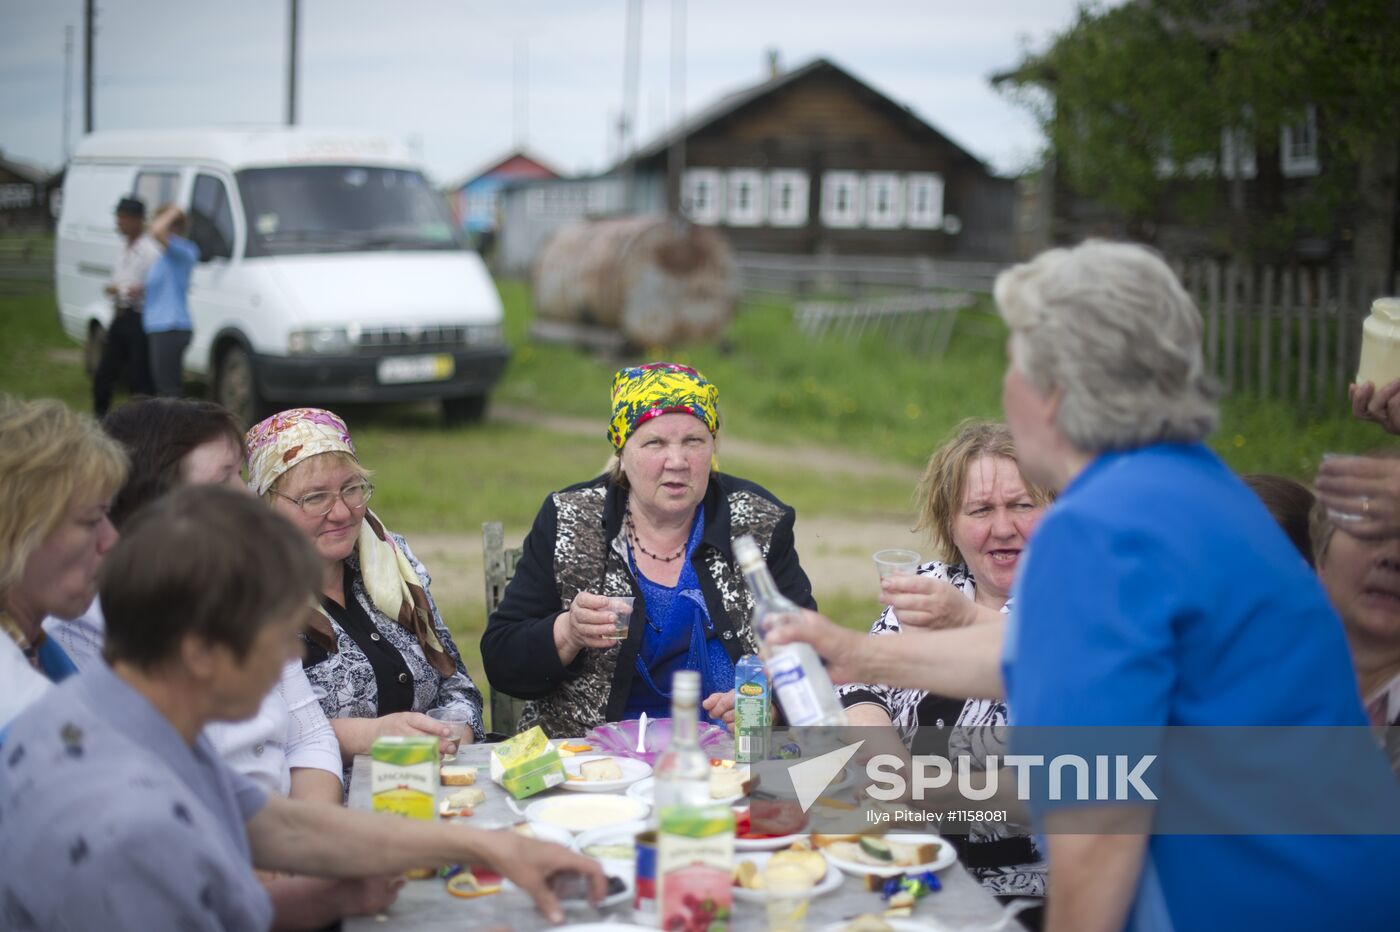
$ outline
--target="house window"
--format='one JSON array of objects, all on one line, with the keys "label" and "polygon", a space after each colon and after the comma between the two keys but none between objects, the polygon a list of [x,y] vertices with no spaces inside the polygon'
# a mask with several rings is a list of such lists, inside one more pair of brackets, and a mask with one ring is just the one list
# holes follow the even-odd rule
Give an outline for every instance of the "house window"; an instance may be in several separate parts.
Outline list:
[{"label": "house window", "polygon": [[682,213],[695,223],[711,225],[718,223],[722,215],[720,198],[721,194],[721,174],[718,170],[697,168],[685,171],[682,187]]},{"label": "house window", "polygon": [[896,228],[902,225],[904,217],[903,185],[900,176],[890,173],[871,173],[866,176],[865,190],[866,223],[870,228],[887,229]]},{"label": "house window", "polygon": [[1316,108],[1310,105],[1306,107],[1303,120],[1296,124],[1283,126],[1281,130],[1280,148],[1281,154],[1281,169],[1284,176],[1291,178],[1311,176],[1318,174],[1320,170],[1318,155],[1318,140],[1316,116]]},{"label": "house window", "polygon": [[809,182],[805,172],[796,170],[777,170],[769,173],[768,180],[769,201],[768,206],[768,217],[770,225],[780,227],[795,227],[805,225],[808,215]]},{"label": "house window", "polygon": [[825,172],[822,179],[821,216],[823,224],[829,227],[848,228],[860,226],[861,217],[861,188],[860,177],[856,172],[840,171]]},{"label": "house window", "polygon": [[1224,178],[1234,180],[1238,171],[1238,176],[1243,179],[1253,179],[1257,173],[1256,153],[1253,139],[1247,130],[1237,127],[1228,127],[1222,131],[1221,142],[1221,173]]},{"label": "house window", "polygon": [[938,229],[943,223],[943,180],[940,175],[931,173],[914,173],[906,176],[906,194],[907,226],[919,229]]},{"label": "house window", "polygon": [[762,223],[765,217],[765,210],[762,172],[750,169],[736,169],[729,171],[726,181],[726,209],[725,222],[731,226],[756,226]]}]

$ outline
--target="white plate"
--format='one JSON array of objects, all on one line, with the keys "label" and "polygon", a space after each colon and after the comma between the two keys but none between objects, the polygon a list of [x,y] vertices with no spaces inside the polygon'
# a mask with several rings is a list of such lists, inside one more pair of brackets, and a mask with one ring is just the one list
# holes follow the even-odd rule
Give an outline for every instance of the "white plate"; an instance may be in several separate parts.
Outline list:
[{"label": "white plate", "polygon": [[597,922],[595,923],[572,924],[567,927],[574,932],[628,932],[635,929],[654,928],[633,924],[618,922]]},{"label": "white plate", "polygon": [[769,838],[749,839],[741,838],[736,836],[734,845],[736,852],[747,852],[774,851],[789,847],[798,840],[807,836],[799,833],[776,836]]},{"label": "white plate", "polygon": [[[828,893],[840,887],[844,878],[842,873],[828,859],[826,875],[812,887],[809,895],[814,897]],[[765,902],[768,898],[768,891],[751,889],[733,886],[733,894],[736,899],[749,902]],[[754,861],[761,870],[775,852],[760,852],[743,855],[735,859],[737,864],[744,861]]]},{"label": "white plate", "polygon": [[936,842],[940,844],[939,854],[934,861],[915,865],[882,867],[844,859],[833,855],[829,849],[822,849],[829,862],[844,871],[856,876],[865,875],[888,876],[942,869],[957,861],[957,852],[947,840],[935,834],[900,834],[885,837],[886,840],[898,843],[913,844]]},{"label": "white plate", "polygon": [[636,835],[652,827],[643,819],[617,825],[585,831],[574,836],[570,845],[573,850],[584,854],[587,847],[597,844],[624,844],[634,845]]},{"label": "white plate", "polygon": [[[947,927],[905,917],[893,917],[879,916],[895,932],[933,932]],[[840,921],[819,927],[815,932],[842,932],[856,917],[850,919]],[[878,915],[873,909],[871,914]],[[576,929],[581,927],[570,927]]]},{"label": "white plate", "polygon": [[[568,848],[572,847],[574,837],[571,832],[559,826],[541,822],[528,823],[532,837],[538,840],[552,842]],[[508,827],[507,830],[515,831]]]},{"label": "white plate", "polygon": [[[623,775],[621,779],[602,781],[586,781],[566,779],[560,788],[580,792],[612,792],[619,791],[651,775],[652,767],[645,762],[629,758],[596,754],[589,754],[564,759],[562,763],[567,775],[576,777],[580,775],[583,763],[594,760],[611,759],[618,764]],[[650,799],[641,800],[650,804]]]},{"label": "white plate", "polygon": [[574,833],[635,821],[644,818],[650,810],[649,804],[618,794],[557,795],[536,801],[525,808],[524,815],[530,822],[555,825]]},{"label": "white plate", "polygon": [[[626,791],[627,796],[650,804],[654,802],[655,777],[651,776],[632,784]],[[740,794],[721,798],[712,798],[712,802],[718,804],[727,804],[731,805],[744,799],[744,795]]]}]

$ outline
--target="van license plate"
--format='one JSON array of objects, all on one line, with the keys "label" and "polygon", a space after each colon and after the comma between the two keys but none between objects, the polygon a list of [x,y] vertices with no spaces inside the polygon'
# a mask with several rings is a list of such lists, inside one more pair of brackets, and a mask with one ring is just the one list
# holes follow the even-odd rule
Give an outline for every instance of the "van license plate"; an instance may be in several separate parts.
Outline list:
[{"label": "van license plate", "polygon": [[390,384],[440,381],[450,379],[455,371],[455,361],[453,356],[445,354],[423,356],[391,357],[379,360],[377,371],[378,381],[382,384]]}]

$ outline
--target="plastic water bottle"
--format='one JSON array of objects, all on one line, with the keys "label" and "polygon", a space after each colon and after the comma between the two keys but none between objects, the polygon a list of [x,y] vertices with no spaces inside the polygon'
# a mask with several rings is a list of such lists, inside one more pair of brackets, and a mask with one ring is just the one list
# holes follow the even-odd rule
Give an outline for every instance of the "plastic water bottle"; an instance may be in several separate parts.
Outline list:
[{"label": "plastic water bottle", "polygon": [[762,659],[753,653],[741,658],[735,667],[735,708],[736,762],[746,764],[766,759],[769,730],[771,726],[770,688]]},{"label": "plastic water bottle", "polygon": [[741,536],[733,541],[733,551],[755,602],[751,624],[760,638],[760,648],[775,695],[789,724],[795,726],[838,726],[847,724],[846,715],[828,675],[818,655],[810,645],[799,641],[770,647],[768,640],[770,633],[800,618],[801,609],[779,591],[757,545],[750,536]]}]

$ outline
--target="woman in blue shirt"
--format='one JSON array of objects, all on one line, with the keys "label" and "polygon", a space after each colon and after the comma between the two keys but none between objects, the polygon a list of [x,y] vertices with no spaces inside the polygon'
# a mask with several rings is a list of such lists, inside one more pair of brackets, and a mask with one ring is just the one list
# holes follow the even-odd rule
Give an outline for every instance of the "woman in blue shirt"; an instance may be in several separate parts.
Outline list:
[{"label": "woman in blue shirt", "polygon": [[186,220],[185,213],[175,206],[166,206],[158,212],[148,231],[161,247],[162,253],[149,270],[146,281],[143,326],[147,335],[149,364],[156,393],[161,396],[178,397],[182,395],[182,359],[193,334],[187,299],[191,272],[199,257],[198,245],[185,238]]}]

